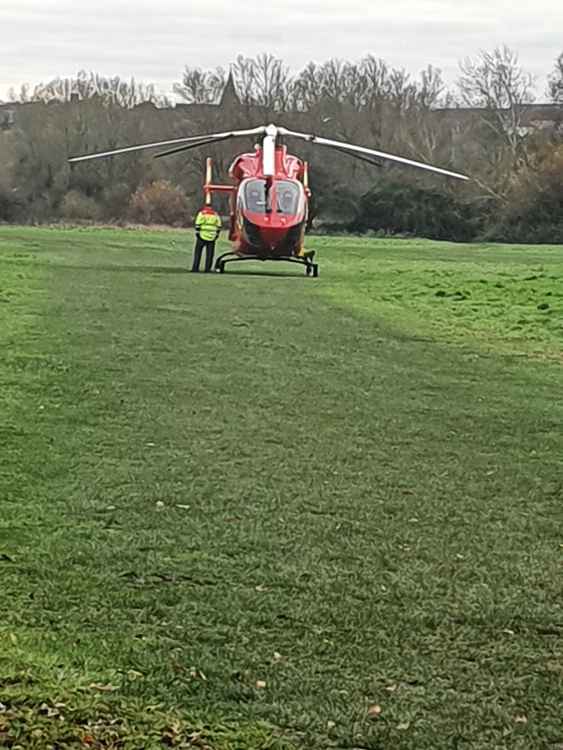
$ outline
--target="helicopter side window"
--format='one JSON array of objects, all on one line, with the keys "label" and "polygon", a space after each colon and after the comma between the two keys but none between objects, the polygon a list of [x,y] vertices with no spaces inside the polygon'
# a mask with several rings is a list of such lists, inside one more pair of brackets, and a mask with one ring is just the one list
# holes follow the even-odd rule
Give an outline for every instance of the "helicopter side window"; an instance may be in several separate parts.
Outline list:
[{"label": "helicopter side window", "polygon": [[301,192],[299,187],[296,183],[287,181],[280,181],[276,183],[276,209],[278,213],[294,215],[298,213],[300,206]]},{"label": "helicopter side window", "polygon": [[245,207],[248,211],[256,213],[266,213],[266,185],[265,181],[256,179],[257,180],[251,180],[245,185],[244,194],[244,199]]}]

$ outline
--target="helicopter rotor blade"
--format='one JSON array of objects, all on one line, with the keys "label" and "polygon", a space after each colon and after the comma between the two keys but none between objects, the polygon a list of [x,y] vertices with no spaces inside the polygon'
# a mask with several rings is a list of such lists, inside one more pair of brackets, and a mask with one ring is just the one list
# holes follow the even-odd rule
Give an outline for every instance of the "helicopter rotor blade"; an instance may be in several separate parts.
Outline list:
[{"label": "helicopter rotor blade", "polygon": [[332,146],[328,147],[333,149],[333,150],[352,157],[369,164],[380,168],[383,167],[382,162],[374,158],[371,158],[362,154],[357,153],[349,151],[340,147]]},{"label": "helicopter rotor blade", "polygon": [[135,152],[165,146],[170,146],[178,144],[187,144],[199,141],[198,145],[203,145],[203,139],[208,139],[209,143],[230,138],[261,134],[265,132],[265,128],[261,126],[252,129],[213,134],[186,137],[157,142],[124,147],[122,148],[80,156],[70,158],[68,162],[73,163],[101,158],[127,153]]},{"label": "helicopter rotor blade", "polygon": [[282,135],[296,137],[314,144],[335,147],[342,151],[376,157],[404,164],[465,181],[471,180],[468,176],[421,162],[416,161],[384,152],[344,142],[332,140],[310,134],[301,133],[288,130],[280,127],[277,131]]},{"label": "helicopter rotor blade", "polygon": [[203,138],[196,142],[185,145],[156,154],[153,158],[156,159],[176,154],[207,145],[218,143],[228,139],[231,136],[225,136],[221,138]]}]

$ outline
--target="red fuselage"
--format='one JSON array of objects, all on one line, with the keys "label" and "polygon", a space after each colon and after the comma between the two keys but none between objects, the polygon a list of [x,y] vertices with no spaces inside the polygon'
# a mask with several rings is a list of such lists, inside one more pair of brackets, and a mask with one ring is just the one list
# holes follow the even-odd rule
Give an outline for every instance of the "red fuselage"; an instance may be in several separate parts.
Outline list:
[{"label": "red fuselage", "polygon": [[275,169],[273,175],[264,176],[262,150],[258,145],[254,153],[243,154],[237,157],[230,168],[230,174],[236,184],[231,196],[231,223],[230,238],[235,244],[235,251],[241,255],[251,255],[266,258],[272,258],[298,256],[302,252],[304,235],[307,218],[309,194],[306,165],[297,157],[287,154],[285,146],[278,146],[275,151]]}]

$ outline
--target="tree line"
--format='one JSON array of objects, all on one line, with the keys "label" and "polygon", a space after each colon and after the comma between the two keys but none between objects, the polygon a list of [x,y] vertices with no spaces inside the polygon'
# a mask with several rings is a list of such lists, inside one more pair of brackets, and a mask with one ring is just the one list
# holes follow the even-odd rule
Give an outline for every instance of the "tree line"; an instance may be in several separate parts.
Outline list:
[{"label": "tree line", "polygon": [[248,127],[271,121],[296,129],[369,146],[467,173],[473,178],[470,184],[460,184],[415,170],[385,165],[380,168],[302,144],[294,150],[312,163],[313,226],[320,230],[374,231],[463,240],[482,239],[517,241],[563,242],[563,52],[546,82],[546,103],[534,103],[534,80],[520,65],[517,54],[504,46],[461,61],[457,86],[448,90],[440,71],[430,66],[414,77],[371,55],[355,62],[331,59],[323,63],[311,63],[294,75],[281,59],[268,54],[237,58],[229,69],[187,67],[173,89],[179,103],[175,106],[152,85],[86,72],[10,92],[11,104],[0,107],[0,220],[17,222],[68,221],[130,221],[186,225],[199,205],[205,156],[214,156],[218,179],[225,179],[233,155],[252,146],[252,141],[221,144],[160,160],[147,153],[69,166],[68,156],[197,133]]}]

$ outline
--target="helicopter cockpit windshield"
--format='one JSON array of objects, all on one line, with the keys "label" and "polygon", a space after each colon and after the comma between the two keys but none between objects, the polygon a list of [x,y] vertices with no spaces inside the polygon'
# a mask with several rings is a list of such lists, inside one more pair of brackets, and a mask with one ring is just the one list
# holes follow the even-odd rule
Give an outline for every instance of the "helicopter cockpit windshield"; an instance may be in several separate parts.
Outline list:
[{"label": "helicopter cockpit windshield", "polygon": [[295,215],[299,213],[302,195],[299,184],[286,180],[276,182],[275,191],[276,212],[284,214]]},{"label": "helicopter cockpit windshield", "polygon": [[277,214],[296,215],[303,209],[304,199],[304,193],[300,184],[289,180],[279,180],[274,182],[272,187],[268,187],[266,180],[257,178],[248,180],[245,184],[242,193],[242,205],[248,211],[254,213],[270,213],[275,211]]},{"label": "helicopter cockpit windshield", "polygon": [[244,205],[247,210],[254,213],[265,213],[269,207],[267,204],[269,202],[268,197],[268,192],[266,188],[266,181],[262,179],[254,179],[248,181],[244,187]]}]

